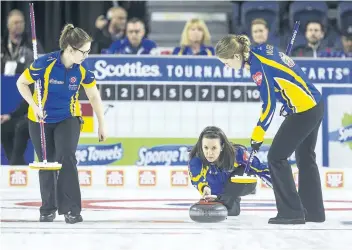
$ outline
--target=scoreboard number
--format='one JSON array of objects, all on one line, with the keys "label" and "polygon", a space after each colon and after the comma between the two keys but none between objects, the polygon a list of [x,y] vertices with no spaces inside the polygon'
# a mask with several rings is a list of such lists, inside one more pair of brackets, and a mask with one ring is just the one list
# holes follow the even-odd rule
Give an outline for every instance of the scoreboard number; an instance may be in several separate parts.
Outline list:
[{"label": "scoreboard number", "polygon": [[149,94],[149,100],[156,101],[162,101],[164,98],[164,86],[162,85],[150,85]]},{"label": "scoreboard number", "polygon": [[231,86],[230,95],[231,102],[244,102],[245,100],[245,87],[243,86]]},{"label": "scoreboard number", "polygon": [[137,101],[141,101],[146,100],[148,99],[147,90],[147,85],[134,85],[133,97],[134,97],[133,99]]},{"label": "scoreboard number", "polygon": [[196,101],[196,86],[194,85],[182,85],[182,101]]},{"label": "scoreboard number", "polygon": [[249,102],[260,102],[260,91],[256,88],[258,87],[252,86],[247,86],[246,91],[246,101]]},{"label": "scoreboard number", "polygon": [[228,101],[228,91],[229,87],[227,86],[215,86],[214,89],[215,101],[219,101],[226,102]]},{"label": "scoreboard number", "polygon": [[164,98],[168,101],[180,101],[180,85],[166,85],[166,98]]},{"label": "scoreboard number", "polygon": [[107,85],[102,85],[100,91],[102,100],[116,100],[116,85],[109,84]]},{"label": "scoreboard number", "polygon": [[212,101],[212,86],[208,85],[204,86],[199,86],[198,89],[198,101]]},{"label": "scoreboard number", "polygon": [[124,85],[118,85],[118,94],[117,99],[120,100],[132,100],[132,96],[131,93],[132,87],[131,85],[127,85],[123,84]]}]

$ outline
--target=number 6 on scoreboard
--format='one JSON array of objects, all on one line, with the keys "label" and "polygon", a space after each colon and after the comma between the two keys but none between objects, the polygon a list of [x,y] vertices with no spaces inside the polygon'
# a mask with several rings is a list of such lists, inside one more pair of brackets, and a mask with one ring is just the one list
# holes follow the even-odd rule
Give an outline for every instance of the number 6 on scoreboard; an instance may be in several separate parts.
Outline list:
[{"label": "number 6 on scoreboard", "polygon": [[189,86],[191,85],[182,85],[182,101],[195,101],[196,99],[195,86],[193,85]]}]

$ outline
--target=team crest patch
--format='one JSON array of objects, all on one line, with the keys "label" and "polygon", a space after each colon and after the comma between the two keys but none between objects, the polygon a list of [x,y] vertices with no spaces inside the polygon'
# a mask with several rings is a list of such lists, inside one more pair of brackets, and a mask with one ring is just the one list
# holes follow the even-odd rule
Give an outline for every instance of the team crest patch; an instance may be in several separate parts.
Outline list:
[{"label": "team crest patch", "polygon": [[281,52],[279,52],[279,53],[281,59],[284,63],[285,64],[289,67],[291,68],[295,66],[295,64],[293,60],[288,56],[285,54]]},{"label": "team crest patch", "polygon": [[249,156],[248,152],[244,152],[243,157],[243,159],[246,163],[248,161],[249,157]]},{"label": "team crest patch", "polygon": [[259,86],[261,85],[262,81],[262,79],[263,77],[261,72],[256,72],[258,73],[255,73],[252,77],[255,83]]},{"label": "team crest patch", "polygon": [[71,77],[70,80],[71,85],[72,84],[76,83],[77,79],[76,77]]}]

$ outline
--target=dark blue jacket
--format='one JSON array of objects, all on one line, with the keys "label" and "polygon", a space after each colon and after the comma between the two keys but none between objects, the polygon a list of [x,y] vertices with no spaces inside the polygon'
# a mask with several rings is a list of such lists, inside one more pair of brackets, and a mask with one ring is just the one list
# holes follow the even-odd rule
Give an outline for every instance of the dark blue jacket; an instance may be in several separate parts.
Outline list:
[{"label": "dark blue jacket", "polygon": [[150,54],[151,51],[157,47],[156,43],[154,41],[147,39],[142,39],[140,46],[137,48],[132,47],[132,46],[127,38],[126,38],[115,41],[116,42],[112,43],[111,45],[107,50],[103,50],[104,55],[105,54],[132,54],[136,55],[143,54]]},{"label": "dark blue jacket", "polygon": [[[177,47],[174,49],[172,54],[175,55],[194,55],[191,48],[188,46],[184,46],[180,47]],[[211,56],[215,55],[215,52],[213,47],[209,46],[201,45],[200,52],[197,54],[195,55],[204,55]]]}]

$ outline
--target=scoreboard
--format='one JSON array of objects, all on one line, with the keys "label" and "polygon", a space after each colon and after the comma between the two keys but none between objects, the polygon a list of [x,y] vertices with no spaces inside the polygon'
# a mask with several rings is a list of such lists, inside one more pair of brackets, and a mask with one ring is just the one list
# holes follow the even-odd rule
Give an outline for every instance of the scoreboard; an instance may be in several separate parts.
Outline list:
[{"label": "scoreboard", "polygon": [[[180,102],[236,102],[241,103],[256,102],[260,102],[260,94],[248,70],[234,70],[224,66],[219,60],[214,57],[160,56],[149,56],[93,55],[86,60],[91,70],[95,75],[101,95],[103,101],[146,101],[155,102],[159,101]],[[341,59],[327,60],[295,60],[307,75],[309,80],[315,84],[329,84],[333,83],[350,84],[352,81],[351,71],[352,67],[352,60]],[[81,90],[80,97],[81,100],[86,100],[85,92]]]},{"label": "scoreboard", "polygon": [[[107,84],[103,83],[97,85],[100,91],[102,100],[105,101],[166,101],[177,102],[181,101],[186,102],[260,102],[260,93],[256,86],[249,85],[248,83],[243,83],[243,85],[232,85],[189,84],[175,84],[171,83],[167,84],[129,84],[116,82]],[[88,100],[82,88],[80,89],[80,100]]]}]

